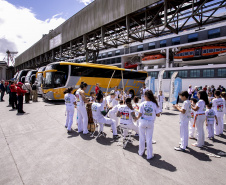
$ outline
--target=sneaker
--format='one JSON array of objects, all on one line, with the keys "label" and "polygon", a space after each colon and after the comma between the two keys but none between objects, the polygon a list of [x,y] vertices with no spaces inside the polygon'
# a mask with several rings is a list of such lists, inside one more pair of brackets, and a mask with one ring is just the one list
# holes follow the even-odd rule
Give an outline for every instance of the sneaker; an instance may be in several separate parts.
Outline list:
[{"label": "sneaker", "polygon": [[66,124],[65,127],[66,128],[67,128]]},{"label": "sneaker", "polygon": [[67,130],[67,133],[71,133],[71,130]]},{"label": "sneaker", "polygon": [[147,158],[147,160],[150,160],[154,158],[154,153],[153,156],[151,158]]},{"label": "sneaker", "polygon": [[183,151],[184,152],[186,150],[181,148],[181,147],[174,147],[174,150],[179,151]]},{"label": "sneaker", "polygon": [[156,141],[154,140],[152,140],[152,144],[156,144]]},{"label": "sneaker", "polygon": [[113,135],[113,139],[117,139],[121,137],[117,135]]}]

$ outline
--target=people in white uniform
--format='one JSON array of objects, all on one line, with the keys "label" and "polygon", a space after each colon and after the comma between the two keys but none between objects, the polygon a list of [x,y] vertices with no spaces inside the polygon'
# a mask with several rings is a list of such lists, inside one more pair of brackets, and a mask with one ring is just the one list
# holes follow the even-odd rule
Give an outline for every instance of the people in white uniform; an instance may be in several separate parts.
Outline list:
[{"label": "people in white uniform", "polygon": [[132,106],[131,102],[131,98],[127,98],[125,102],[126,104],[127,105],[123,105],[119,106],[119,107],[118,111],[117,116],[120,117],[120,126],[122,127],[124,136],[127,136],[128,134],[127,132],[126,134],[125,128],[133,130],[138,134],[139,132],[138,126],[134,125],[133,120],[134,119],[138,118],[135,116],[135,112]]},{"label": "people in white uniform", "polygon": [[121,105],[123,105],[123,101],[121,100],[120,100],[118,105],[114,106],[109,112],[109,117],[112,119],[116,121],[116,128],[119,124],[119,118],[117,117],[117,113],[120,106]]},{"label": "people in white uniform", "polygon": [[222,95],[221,95],[224,101],[224,126],[226,123],[225,124],[226,117],[226,93],[224,92],[222,92]]},{"label": "people in white uniform", "polygon": [[[108,106],[110,110],[108,114],[111,119],[115,120],[116,124],[116,126],[118,126],[119,120],[119,119],[116,114],[118,112],[115,112],[118,106],[117,107],[118,103],[117,98],[114,90],[111,91],[109,96],[107,96],[107,100]],[[113,108],[116,107],[116,109]]]},{"label": "people in white uniform", "polygon": [[147,148],[147,159],[150,159],[154,157],[153,153],[152,144],[152,138],[153,134],[154,124],[156,117],[160,117],[160,112],[157,101],[156,100],[151,90],[146,90],[144,96],[145,101],[140,105],[138,118],[137,119],[141,118],[139,122],[140,123],[139,128],[139,150],[138,152],[141,157],[144,154],[145,150],[145,142],[146,140]]},{"label": "people in white uniform", "polygon": [[129,90],[127,90],[125,95],[125,99],[130,98],[133,96],[129,93]]},{"label": "people in white uniform", "polygon": [[85,96],[85,90],[86,90],[88,85],[86,83],[82,82],[81,83],[80,88],[76,91],[77,105],[78,123],[78,133],[83,132],[83,134],[88,134],[89,132],[87,128],[88,126],[88,118],[87,111],[85,105],[85,103],[89,103],[88,102]]},{"label": "people in white uniform", "polygon": [[191,104],[189,100],[188,101],[189,95],[187,91],[183,91],[180,95],[180,98],[183,102],[183,104],[181,108],[178,104],[174,105],[174,109],[175,107],[180,113],[180,121],[179,119],[180,127],[180,136],[181,142],[179,146],[180,147],[175,147],[173,148],[177,151],[185,151],[185,150],[188,145],[188,133],[189,135],[188,126],[191,115]]},{"label": "people in white uniform", "polygon": [[223,134],[224,121],[223,120],[224,112],[224,108],[225,104],[223,99],[221,97],[221,93],[219,90],[215,91],[215,97],[212,101],[212,106],[216,114],[218,122],[218,124],[216,124],[216,120],[214,126],[214,131],[215,135],[218,135],[216,136]]},{"label": "people in white uniform", "polygon": [[212,104],[209,104],[206,106],[207,108],[206,112],[205,110],[206,120],[206,126],[208,134],[208,138],[210,139],[214,139],[214,121],[216,118],[216,124],[218,124],[218,122],[217,117],[215,112],[212,108]]},{"label": "people in white uniform", "polygon": [[117,86],[115,86],[114,92],[115,90],[116,99],[119,99],[120,91],[119,91]]},{"label": "people in white uniform", "polygon": [[[139,103],[139,99],[136,95],[133,99],[134,102],[133,105],[132,105],[135,112],[135,116],[138,117],[139,113],[139,107],[140,107]],[[135,124],[139,127],[139,120],[138,120],[134,122],[136,123]]]},{"label": "people in white uniform", "polygon": [[116,125],[115,121],[113,119],[107,118],[103,115],[104,113],[104,107],[102,103],[103,101],[103,95],[100,93],[98,93],[96,100],[98,101],[92,104],[92,111],[93,119],[97,121],[98,123],[102,123],[100,125],[100,131],[103,132],[103,124],[107,124],[112,126],[111,127],[113,132],[113,138],[116,139],[118,138],[117,132]]},{"label": "people in white uniform", "polygon": [[196,111],[195,119],[194,124],[197,128],[197,142],[192,144],[194,146],[199,147],[203,147],[205,139],[204,130],[204,123],[206,118],[205,113],[206,109],[206,105],[210,104],[209,103],[207,93],[205,91],[201,90],[202,91],[199,91],[197,95],[198,95],[199,100],[194,107],[194,105],[191,106],[194,111]]},{"label": "people in white uniform", "polygon": [[162,114],[163,105],[163,101],[164,103],[165,98],[162,91],[159,91],[158,100],[159,108]]},{"label": "people in white uniform", "polygon": [[[191,110],[191,117],[189,121],[189,138],[192,139],[196,139],[197,137],[195,134],[196,127],[195,129],[194,125],[194,121],[196,113],[197,112],[192,109]],[[195,106],[198,101],[196,100],[198,99],[192,98],[191,97],[190,101],[193,106]]]},{"label": "people in white uniform", "polygon": [[96,92],[92,91],[91,90],[90,95],[89,101],[91,102],[95,102],[96,96],[95,98],[95,93]]},{"label": "people in white uniform", "polygon": [[73,89],[74,88],[70,87],[66,90],[65,89],[64,95],[65,93],[64,97],[66,108],[66,122],[65,126],[67,129],[68,133],[72,132],[71,131],[71,129],[73,122],[74,111],[76,103],[76,98],[74,94],[72,94]]},{"label": "people in white uniform", "polygon": [[145,97],[145,92],[150,89],[146,88],[146,85],[144,83],[143,86],[140,90],[141,98],[141,102],[144,102],[145,100],[144,95]]}]

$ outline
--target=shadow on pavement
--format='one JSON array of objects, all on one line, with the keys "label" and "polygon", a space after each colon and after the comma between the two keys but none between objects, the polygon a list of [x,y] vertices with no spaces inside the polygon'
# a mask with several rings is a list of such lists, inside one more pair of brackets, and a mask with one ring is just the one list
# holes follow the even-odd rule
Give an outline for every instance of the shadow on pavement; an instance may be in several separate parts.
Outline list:
[{"label": "shadow on pavement", "polygon": [[177,116],[178,114],[167,112],[163,112],[162,115],[170,115]]},{"label": "shadow on pavement", "polygon": [[114,136],[112,134],[110,138],[110,135],[108,138],[106,135],[106,138],[103,136],[98,137],[97,139],[95,138],[97,143],[104,145],[111,145],[115,142],[118,142],[118,139],[114,140],[112,137]]},{"label": "shadow on pavement", "polygon": [[[178,171],[177,170],[177,168],[171,164],[165,161],[166,160],[161,160],[161,155],[157,154],[154,154],[154,158],[150,160],[147,161],[149,162],[151,166],[162,169],[172,172]],[[143,158],[146,158],[146,155],[144,155]]]},{"label": "shadow on pavement", "polygon": [[44,106],[52,106],[57,105],[61,105],[65,104],[65,101],[63,100],[46,100],[44,101],[47,105]]},{"label": "shadow on pavement", "polygon": [[91,135],[90,134],[86,134],[86,135],[81,132],[82,133],[78,133],[82,139],[86,140],[90,141],[88,140],[93,140],[95,138],[91,137]]},{"label": "shadow on pavement", "polygon": [[73,129],[69,134],[68,132],[68,137],[66,138],[71,138],[79,136],[79,133],[74,131]]},{"label": "shadow on pavement", "polygon": [[188,146],[189,152],[184,152],[186,153],[193,156],[199,160],[202,161],[212,161],[209,157],[209,156],[204,153],[196,151],[189,147]]},{"label": "shadow on pavement", "polygon": [[[216,155],[219,155],[219,153],[226,153],[224,151],[213,148],[206,146],[205,146],[202,148],[200,149]],[[226,156],[220,156],[222,157],[226,157]]]},{"label": "shadow on pavement", "polygon": [[31,113],[18,113],[15,115],[20,116],[22,116],[30,114]]}]

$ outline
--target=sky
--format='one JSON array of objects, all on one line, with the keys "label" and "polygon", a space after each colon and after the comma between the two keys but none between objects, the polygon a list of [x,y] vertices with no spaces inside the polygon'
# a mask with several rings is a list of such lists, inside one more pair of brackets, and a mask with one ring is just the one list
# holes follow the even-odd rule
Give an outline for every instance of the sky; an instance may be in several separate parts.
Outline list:
[{"label": "sky", "polygon": [[54,29],[64,22],[66,20],[82,9],[94,0],[37,0],[0,0],[0,62],[4,59],[6,55],[6,50],[14,51],[18,52],[17,56],[41,39],[43,34],[48,34],[49,30]]}]

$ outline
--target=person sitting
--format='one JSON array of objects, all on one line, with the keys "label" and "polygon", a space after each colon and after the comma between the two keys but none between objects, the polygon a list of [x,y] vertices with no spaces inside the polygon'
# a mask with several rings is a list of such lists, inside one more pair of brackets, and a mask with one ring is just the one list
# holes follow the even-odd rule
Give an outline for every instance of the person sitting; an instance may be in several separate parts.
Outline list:
[{"label": "person sitting", "polygon": [[113,132],[113,139],[117,139],[118,137],[117,133],[116,124],[115,120],[108,118],[105,117],[106,113],[104,109],[104,105],[102,104],[103,100],[103,95],[100,93],[98,93],[97,98],[96,97],[97,102],[94,102],[92,105],[92,111],[93,119],[95,120],[99,123],[101,123],[100,126],[100,132],[103,132],[103,124],[107,124],[112,126],[111,127]]}]

